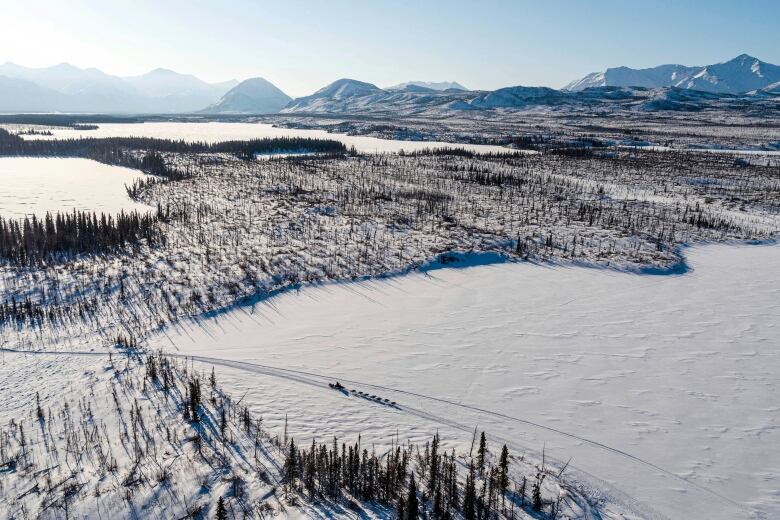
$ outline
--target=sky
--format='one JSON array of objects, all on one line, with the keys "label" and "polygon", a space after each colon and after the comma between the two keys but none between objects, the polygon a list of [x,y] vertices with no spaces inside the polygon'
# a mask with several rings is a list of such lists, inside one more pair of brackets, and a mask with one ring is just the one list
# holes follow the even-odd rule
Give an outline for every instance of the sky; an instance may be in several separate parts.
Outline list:
[{"label": "sky", "polygon": [[277,1],[249,0],[36,0],[32,2],[0,0],[0,60],[38,68],[65,62],[81,67],[95,67],[113,75],[136,75],[161,67],[192,74],[211,82],[262,76],[295,97],[309,94],[336,79],[347,77],[367,81],[384,87],[411,80],[456,81],[472,89],[492,89],[515,85],[560,87],[577,77],[612,66],[647,67],[667,63],[698,65],[721,62],[743,53],[780,65],[780,0],[653,0],[642,2],[622,0],[480,0],[281,0]]}]

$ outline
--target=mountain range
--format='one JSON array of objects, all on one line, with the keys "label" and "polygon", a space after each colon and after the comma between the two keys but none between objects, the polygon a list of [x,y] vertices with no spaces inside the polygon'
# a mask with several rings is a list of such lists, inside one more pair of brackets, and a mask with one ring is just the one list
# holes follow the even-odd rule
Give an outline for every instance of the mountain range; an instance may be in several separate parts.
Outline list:
[{"label": "mountain range", "polygon": [[30,68],[11,63],[0,64],[0,112],[28,111],[35,112],[47,111],[68,112],[139,113],[163,112],[168,113],[197,111],[215,102],[239,83],[235,80],[219,83],[207,83],[193,76],[159,68],[143,75],[128,77],[113,76],[94,68],[82,69],[66,63],[44,68]]},{"label": "mountain range", "polygon": [[402,90],[384,90],[372,84],[350,79],[340,79],[309,96],[294,99],[280,111],[284,114],[316,114],[392,116],[417,116],[446,117],[469,112],[511,112],[541,110],[586,110],[591,113],[620,110],[665,111],[695,111],[716,107],[741,110],[780,110],[780,93],[773,90],[762,90],[740,95],[707,92],[676,87],[651,88],[647,87],[617,87],[611,86],[591,87],[577,91],[557,90],[546,87],[508,87],[492,91],[440,91],[408,87]]},{"label": "mountain range", "polygon": [[726,62],[700,67],[665,65],[648,69],[613,68],[599,73],[593,73],[571,83],[561,90],[544,87],[513,86],[490,91],[468,90],[457,82],[434,82],[412,81],[384,89],[373,84],[353,79],[339,79],[308,96],[292,99],[264,78],[251,78],[241,82],[235,80],[219,83],[207,83],[193,76],[164,69],[156,69],[144,75],[128,77],[112,76],[94,68],[82,69],[66,64],[45,68],[29,68],[10,63],[0,65],[0,112],[147,113],[257,114],[282,113],[417,115],[449,115],[471,111],[517,111],[549,108],[602,110],[621,109],[656,110],[699,110],[716,105],[730,107],[756,106],[759,100],[772,110],[779,110],[780,68],[744,54]]},{"label": "mountain range", "polygon": [[726,62],[702,67],[689,67],[681,65],[664,65],[650,69],[637,70],[621,67],[590,75],[571,83],[561,90],[544,87],[513,86],[490,91],[474,91],[452,88],[452,84],[435,84],[436,88],[422,82],[411,82],[384,89],[372,84],[352,79],[341,79],[308,96],[295,99],[282,109],[281,113],[309,113],[442,116],[473,111],[517,111],[543,109],[582,109],[606,111],[618,109],[653,111],[665,110],[694,111],[717,106],[721,108],[775,110],[780,109],[780,68],[744,54]]},{"label": "mountain range", "polygon": [[563,90],[580,91],[587,88],[608,86],[623,87],[637,86],[651,88],[661,88],[670,87],[716,93],[739,94],[765,89],[777,89],[780,85],[780,66],[767,63],[746,54],[742,54],[731,60],[721,63],[703,66],[689,66],[672,64],[643,69],[634,69],[626,67],[609,68],[604,71],[591,73],[566,85]]}]

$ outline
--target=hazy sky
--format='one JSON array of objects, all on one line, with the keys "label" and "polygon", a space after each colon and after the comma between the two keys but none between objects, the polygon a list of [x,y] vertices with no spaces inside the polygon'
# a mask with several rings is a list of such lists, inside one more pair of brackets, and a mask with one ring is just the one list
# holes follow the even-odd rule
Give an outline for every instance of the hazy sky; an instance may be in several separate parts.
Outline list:
[{"label": "hazy sky", "polygon": [[780,0],[653,0],[642,2],[626,0],[486,0],[480,1],[458,0],[282,0],[276,1],[220,0],[0,0],[0,60],[31,66],[47,66],[65,61],[81,67],[96,67],[111,74],[134,75],[162,66],[213,81],[263,76],[293,96],[305,95],[336,79],[347,76],[385,86],[409,80],[455,80],[473,89],[492,89],[512,85],[543,85],[558,87],[589,72],[619,65],[642,67],[672,62],[695,65],[723,61],[744,52],[770,62],[780,63]]}]

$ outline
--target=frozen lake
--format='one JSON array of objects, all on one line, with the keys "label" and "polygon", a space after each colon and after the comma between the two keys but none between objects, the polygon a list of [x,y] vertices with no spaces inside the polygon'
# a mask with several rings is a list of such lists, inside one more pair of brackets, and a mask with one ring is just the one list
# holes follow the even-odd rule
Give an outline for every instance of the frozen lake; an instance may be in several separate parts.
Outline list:
[{"label": "frozen lake", "polygon": [[33,214],[40,216],[50,213],[79,210],[116,214],[120,211],[148,211],[150,207],[130,200],[124,187],[138,178],[145,177],[141,172],[123,167],[111,166],[85,159],[71,158],[45,158],[5,157],[0,159],[0,215],[9,218],[20,218]]},{"label": "frozen lake", "polygon": [[145,122],[147,123],[111,124],[100,124],[97,130],[83,130],[68,128],[51,128],[52,136],[22,136],[28,139],[61,139],[83,137],[148,137],[183,140],[193,142],[197,141],[212,142],[235,140],[246,140],[258,138],[291,137],[304,137],[329,139],[341,141],[348,147],[354,146],[358,151],[368,153],[383,152],[414,151],[429,148],[463,148],[478,152],[510,152],[514,150],[499,146],[462,144],[427,141],[407,141],[382,139],[371,137],[331,133],[321,130],[276,128],[270,124],[258,123],[205,122],[201,123],[187,122]]},{"label": "frozen lake", "polygon": [[[237,389],[249,402],[277,408],[289,400],[290,421],[296,428],[318,425],[310,434],[321,439],[336,433],[394,429],[424,436],[402,413],[405,405],[422,411],[441,426],[459,424],[467,433],[475,426],[516,443],[564,460],[573,457],[572,465],[672,518],[780,518],[780,392],[780,247],[716,245],[687,250],[691,271],[675,276],[634,275],[607,270],[542,266],[523,263],[440,270],[367,283],[330,285],[293,292],[167,332],[152,341],[158,347],[238,362],[219,367],[224,383]],[[399,401],[403,410],[382,418],[368,406],[326,390],[312,391],[272,370],[242,366],[240,361],[297,369],[346,380]],[[391,388],[436,397],[445,401],[395,392]]]}]

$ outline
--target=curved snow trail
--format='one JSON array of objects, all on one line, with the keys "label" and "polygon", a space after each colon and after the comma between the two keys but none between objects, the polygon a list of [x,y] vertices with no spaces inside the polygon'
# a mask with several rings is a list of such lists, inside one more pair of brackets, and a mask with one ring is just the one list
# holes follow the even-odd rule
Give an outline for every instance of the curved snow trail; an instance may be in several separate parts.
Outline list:
[{"label": "curved snow trail", "polygon": [[[377,389],[431,401],[526,425],[573,439],[655,470],[673,479],[723,501],[736,508],[747,517],[751,515],[745,506],[717,492],[646,460],[614,447],[562,430],[524,419],[483,408],[429,395],[339,377],[338,380],[349,384]],[[164,355],[173,358],[185,359],[262,374],[320,388],[337,378],[318,373],[255,363],[207,356],[165,352]],[[470,432],[471,427],[457,422],[404,404],[399,409],[427,420],[447,425],[460,430]],[[114,352],[55,351],[50,350],[24,351],[0,347],[0,352],[5,353],[41,355],[105,356]],[[576,467],[569,465],[574,469],[613,491],[617,491],[635,507],[639,506],[643,509],[649,507],[640,503],[627,494],[618,490],[598,477]],[[495,435],[489,435],[512,446],[515,442]],[[655,511],[641,511],[645,515],[651,512],[654,518],[666,518]]]},{"label": "curved snow trail", "polygon": [[[573,483],[567,485],[561,482],[558,484],[570,491],[570,498],[582,509],[585,520],[601,520],[601,515],[594,511],[588,499],[588,490],[582,489],[584,483],[594,489],[607,495],[615,504],[619,504],[627,510],[644,518],[655,520],[669,520],[667,517],[600,478],[569,463],[569,473],[575,476]],[[321,389],[328,389],[327,383],[332,382],[333,378],[319,374],[246,362],[201,356],[176,353],[163,353],[169,357],[226,367],[285,380]],[[438,425],[443,425],[468,434],[472,433],[472,427],[448,418],[403,404],[393,409]],[[113,353],[131,355],[139,355],[143,352],[79,351],[25,351],[0,347],[0,353],[8,353],[38,355],[94,357],[106,356]],[[516,451],[534,452],[540,458],[541,454],[525,446],[518,445],[515,441],[499,435],[487,434],[492,440],[501,442]],[[394,389],[343,379],[340,380],[360,386],[381,388],[389,392],[396,392]],[[565,462],[556,459],[548,454],[546,460],[557,463],[561,468]],[[379,404],[368,400],[366,404]]]},{"label": "curved snow trail", "polygon": [[[419,393],[339,377],[338,380],[350,384],[392,392],[432,401],[527,425],[570,438],[646,466],[685,484],[692,486],[719,499],[723,500],[747,514],[743,505],[717,492],[665,469],[651,462],[614,447],[549,426],[479,407]],[[213,357],[180,353],[173,354],[166,353],[169,357],[186,358],[205,363],[231,367],[283,378],[288,378],[303,383],[318,386],[332,382],[335,378],[312,372],[278,367],[249,362],[239,361]],[[403,404],[401,409],[435,422],[441,422],[465,431],[471,431],[471,428],[451,420]],[[300,376],[318,379],[316,381],[307,381]],[[495,439],[506,440],[493,435]],[[593,475],[588,476],[601,480]],[[578,468],[581,472],[588,474]]]}]

